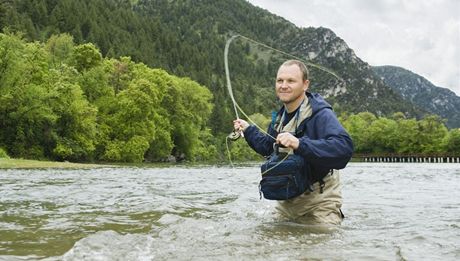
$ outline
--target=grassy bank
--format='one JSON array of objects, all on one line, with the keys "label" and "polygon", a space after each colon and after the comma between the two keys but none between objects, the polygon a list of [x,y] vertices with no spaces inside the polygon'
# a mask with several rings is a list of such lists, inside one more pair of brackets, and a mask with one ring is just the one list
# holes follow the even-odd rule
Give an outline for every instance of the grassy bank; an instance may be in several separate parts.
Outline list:
[{"label": "grassy bank", "polygon": [[47,168],[92,168],[109,167],[113,167],[112,165],[94,164],[86,164],[78,163],[64,162],[44,161],[32,160],[5,158],[0,158],[0,169],[24,169]]}]

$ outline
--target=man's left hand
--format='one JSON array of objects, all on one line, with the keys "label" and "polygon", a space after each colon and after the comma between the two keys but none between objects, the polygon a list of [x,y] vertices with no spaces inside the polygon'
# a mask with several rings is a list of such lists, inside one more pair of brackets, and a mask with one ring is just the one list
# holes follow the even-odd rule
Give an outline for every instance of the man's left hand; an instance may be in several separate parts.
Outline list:
[{"label": "man's left hand", "polygon": [[279,134],[278,135],[276,141],[277,144],[280,144],[288,148],[291,148],[295,150],[299,147],[299,139],[290,133],[288,132],[283,132]]}]

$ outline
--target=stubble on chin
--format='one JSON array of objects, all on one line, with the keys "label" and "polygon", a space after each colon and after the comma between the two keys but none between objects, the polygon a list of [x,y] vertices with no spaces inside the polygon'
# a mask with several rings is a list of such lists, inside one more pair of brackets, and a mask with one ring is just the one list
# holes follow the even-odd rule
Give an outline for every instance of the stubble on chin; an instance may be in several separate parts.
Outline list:
[{"label": "stubble on chin", "polygon": [[281,96],[278,96],[279,100],[285,104],[288,104],[294,101],[295,100],[294,98],[289,96],[285,97]]},{"label": "stubble on chin", "polygon": [[277,94],[278,99],[284,103],[289,102],[290,102],[292,98],[287,94]]}]

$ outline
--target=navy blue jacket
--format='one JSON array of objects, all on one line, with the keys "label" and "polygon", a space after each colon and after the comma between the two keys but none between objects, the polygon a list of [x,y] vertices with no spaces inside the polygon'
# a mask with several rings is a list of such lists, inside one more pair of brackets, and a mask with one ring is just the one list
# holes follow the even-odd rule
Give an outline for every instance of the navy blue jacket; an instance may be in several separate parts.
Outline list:
[{"label": "navy blue jacket", "polygon": [[[305,160],[310,166],[313,173],[313,183],[321,179],[332,169],[343,169],[347,164],[351,158],[353,151],[353,144],[349,135],[341,125],[331,107],[318,93],[307,93],[312,109],[312,115],[300,123],[297,133],[304,134],[299,139],[299,147],[293,153],[303,156]],[[274,139],[259,131],[257,127],[250,125],[244,132],[244,136],[250,147],[263,156],[270,156],[273,152],[273,147]],[[271,123],[267,132],[275,138],[278,134],[277,132]],[[284,107],[277,113],[283,113]]]}]

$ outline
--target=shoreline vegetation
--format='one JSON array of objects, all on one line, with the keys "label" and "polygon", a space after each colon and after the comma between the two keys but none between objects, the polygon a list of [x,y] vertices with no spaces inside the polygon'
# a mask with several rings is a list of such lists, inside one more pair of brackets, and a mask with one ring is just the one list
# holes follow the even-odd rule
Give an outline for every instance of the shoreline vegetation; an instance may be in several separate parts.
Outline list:
[{"label": "shoreline vegetation", "polygon": [[[119,168],[128,167],[151,168],[159,168],[183,166],[195,166],[216,165],[214,166],[230,165],[229,161],[226,165],[221,161],[192,162],[187,161],[179,162],[154,162],[132,163],[105,162],[87,163],[80,163],[64,161],[64,162],[44,160],[18,159],[7,157],[4,158],[0,157],[0,170],[11,169],[81,169],[104,168]],[[257,161],[248,161],[246,162],[242,162],[234,163],[234,166],[246,166],[260,163]]]},{"label": "shoreline vegetation", "polygon": [[59,169],[86,169],[95,168],[114,167],[118,167],[115,165],[104,164],[94,163],[82,163],[64,162],[50,161],[32,160],[22,159],[4,158],[0,158],[0,169],[46,169],[50,168]]}]

